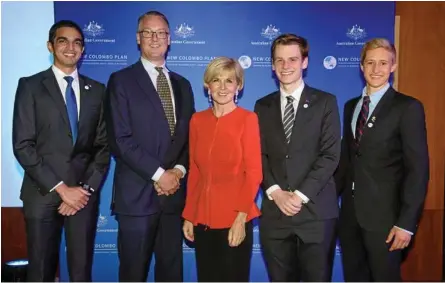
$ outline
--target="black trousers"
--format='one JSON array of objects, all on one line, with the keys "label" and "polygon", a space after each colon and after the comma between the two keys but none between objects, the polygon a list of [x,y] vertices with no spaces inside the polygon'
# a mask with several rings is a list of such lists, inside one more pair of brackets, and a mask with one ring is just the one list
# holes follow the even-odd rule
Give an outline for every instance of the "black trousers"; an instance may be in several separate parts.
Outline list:
[{"label": "black trousers", "polygon": [[92,264],[98,211],[97,196],[93,195],[90,199],[86,207],[77,212],[74,216],[64,217],[58,213],[59,203],[46,204],[29,202],[25,201],[23,207],[25,218],[27,237],[28,257],[29,262],[27,273],[27,282],[43,282],[54,281],[59,259],[59,253],[62,231],[62,227],[65,226],[65,234],[67,253],[67,259],[70,282],[92,282]]},{"label": "black trousers", "polygon": [[249,282],[250,265],[252,252],[253,238],[253,225],[249,221],[246,225],[246,236],[243,242],[237,247],[230,247],[228,241],[229,228],[223,229],[207,229],[202,225],[194,226],[195,250],[197,266],[197,276],[199,282]]},{"label": "black trousers", "polygon": [[134,216],[118,215],[118,236],[119,270],[119,282],[146,282],[150,264],[153,253],[155,254],[155,281],[160,282],[183,282],[183,263],[182,242],[183,238],[182,229],[182,219],[180,214],[169,214],[160,212],[152,215],[136,217]]},{"label": "black trousers", "polygon": [[[264,257],[270,281],[275,282],[298,282],[301,280],[305,282],[315,281],[316,282],[326,282],[331,280],[332,268],[332,249],[335,244],[335,230],[337,219],[331,219],[320,221],[314,221],[303,224],[299,227],[295,227],[291,226],[278,228],[260,224],[260,239]],[[304,239],[300,236],[304,234]]]},{"label": "black trousers", "polygon": [[374,281],[381,282],[400,282],[401,278],[400,271],[402,256],[401,250],[389,251],[392,242],[386,243],[387,236],[389,235],[389,230],[373,231],[367,231],[360,226],[355,216],[355,211],[353,207],[348,206],[347,213],[342,212],[340,216],[339,231],[339,236],[342,253],[342,259],[344,278],[346,282],[370,282]]}]

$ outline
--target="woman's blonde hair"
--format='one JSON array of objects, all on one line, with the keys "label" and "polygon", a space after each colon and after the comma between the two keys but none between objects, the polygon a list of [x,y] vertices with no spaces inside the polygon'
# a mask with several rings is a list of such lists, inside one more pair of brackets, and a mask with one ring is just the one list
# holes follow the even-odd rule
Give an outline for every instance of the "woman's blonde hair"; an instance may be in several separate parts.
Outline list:
[{"label": "woman's blonde hair", "polygon": [[244,82],[244,72],[241,66],[237,60],[231,58],[225,57],[217,57],[210,62],[207,67],[204,74],[204,85],[206,89],[208,86],[212,81],[212,80],[220,75],[224,72],[233,72],[240,90],[243,88]]}]

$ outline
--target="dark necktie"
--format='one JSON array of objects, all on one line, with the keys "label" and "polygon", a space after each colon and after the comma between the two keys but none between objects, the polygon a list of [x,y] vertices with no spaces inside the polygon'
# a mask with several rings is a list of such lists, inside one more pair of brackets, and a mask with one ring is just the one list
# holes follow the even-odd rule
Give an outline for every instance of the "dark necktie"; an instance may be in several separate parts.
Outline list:
[{"label": "dark necktie", "polygon": [[64,78],[67,82],[68,83],[65,94],[66,106],[69,119],[72,136],[73,145],[76,142],[78,134],[78,108],[77,106],[75,94],[72,85],[74,78],[70,76],[65,76]]},{"label": "dark necktie", "polygon": [[283,118],[283,124],[286,140],[286,141],[289,145],[291,139],[292,131],[293,126],[295,117],[295,111],[293,105],[294,97],[292,96],[287,96],[286,99],[287,99],[287,103],[285,107]]},{"label": "dark necktie", "polygon": [[171,136],[172,134],[173,136],[175,127],[174,114],[173,104],[169,86],[165,75],[162,67],[155,67],[159,74],[157,78],[157,91],[160,97],[164,111],[166,117],[169,125]]},{"label": "dark necktie", "polygon": [[370,99],[368,95],[367,95],[363,97],[363,101],[361,109],[358,117],[357,120],[355,132],[355,142],[356,146],[358,146],[362,137],[364,128],[369,114],[369,107]]}]

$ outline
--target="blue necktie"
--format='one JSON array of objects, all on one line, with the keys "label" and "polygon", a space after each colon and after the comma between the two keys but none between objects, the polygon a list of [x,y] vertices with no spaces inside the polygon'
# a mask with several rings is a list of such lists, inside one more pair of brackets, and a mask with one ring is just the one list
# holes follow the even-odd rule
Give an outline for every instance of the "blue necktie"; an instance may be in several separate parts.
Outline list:
[{"label": "blue necktie", "polygon": [[70,123],[71,130],[72,134],[73,145],[74,145],[77,139],[78,131],[78,113],[76,99],[74,91],[72,87],[72,83],[74,79],[73,77],[69,76],[65,76],[64,79],[66,80],[68,84],[66,89],[65,96],[67,111]]}]

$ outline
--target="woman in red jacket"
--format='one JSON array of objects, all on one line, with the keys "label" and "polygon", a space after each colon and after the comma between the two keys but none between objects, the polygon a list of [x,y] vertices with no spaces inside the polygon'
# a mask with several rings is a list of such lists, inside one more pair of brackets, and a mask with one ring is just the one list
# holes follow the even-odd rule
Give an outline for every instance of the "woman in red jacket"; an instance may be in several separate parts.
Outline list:
[{"label": "woman in red jacket", "polygon": [[256,114],[237,106],[238,92],[243,88],[244,80],[243,70],[236,60],[220,56],[209,63],[204,75],[204,85],[208,92],[212,108],[193,114],[190,124],[190,166],[187,187],[186,205],[183,214],[185,220],[183,228],[186,239],[195,242],[198,281],[231,281],[248,282],[253,240],[253,228],[251,220],[261,214],[254,200],[257,194],[262,177],[262,171],[259,126]]}]

